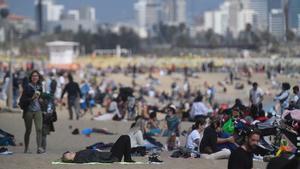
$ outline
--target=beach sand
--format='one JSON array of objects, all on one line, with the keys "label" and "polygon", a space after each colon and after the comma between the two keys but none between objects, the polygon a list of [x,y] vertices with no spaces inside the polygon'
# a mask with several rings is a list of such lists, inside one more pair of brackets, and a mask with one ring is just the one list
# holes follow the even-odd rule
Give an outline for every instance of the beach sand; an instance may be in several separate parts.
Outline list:
[{"label": "beach sand", "polygon": [[[211,160],[195,159],[173,159],[169,158],[170,152],[164,152],[161,154],[161,158],[165,163],[161,165],[152,165],[148,164],[138,165],[122,165],[118,164],[106,165],[52,165],[51,162],[60,158],[63,152],[68,150],[73,151],[83,150],[84,148],[97,142],[103,142],[107,143],[116,141],[120,134],[127,134],[131,122],[121,121],[123,122],[107,121],[103,122],[91,121],[91,114],[88,114],[78,121],[72,121],[68,120],[68,115],[66,110],[64,107],[62,110],[58,110],[58,120],[55,124],[56,132],[52,133],[48,138],[47,153],[40,155],[36,154],[36,147],[34,125],[32,129],[30,144],[30,150],[33,154],[23,154],[23,146],[8,147],[14,154],[10,156],[0,156],[0,169],[50,169],[54,168],[71,169],[83,169],[87,168],[92,169],[96,168],[117,169],[141,168],[148,169],[171,169],[227,169],[227,160],[219,160],[215,161]],[[23,138],[25,130],[22,114],[14,113],[0,113],[0,128],[15,135],[16,143],[23,143]],[[217,100],[231,102],[237,97],[242,98],[247,105],[248,101],[248,91],[251,86],[245,85],[246,86],[244,90],[234,90],[232,86],[228,86],[228,93],[220,93],[220,89],[216,89],[219,91],[216,96]],[[117,133],[116,135],[108,135],[92,134],[89,138],[82,135],[72,135],[71,133],[74,128],[84,129],[85,128],[106,128],[110,131]],[[207,81],[212,84],[217,84],[217,82],[223,80],[227,74],[202,74],[199,79],[192,79],[191,82],[193,87],[199,85],[203,86],[204,81]],[[258,82],[264,90],[268,89],[270,86],[265,79],[265,74],[256,74],[253,79]],[[163,86],[159,88],[167,90],[168,89],[172,81],[170,77],[159,77]],[[130,83],[130,78],[122,75],[112,75],[111,78],[115,79],[119,82]],[[266,167],[266,163],[260,162],[255,162],[254,169],[263,169]],[[184,122],[182,125],[182,129],[188,129],[193,123]],[[147,157],[134,157],[133,160],[147,162]],[[139,77],[138,83],[144,83],[145,81],[144,77]],[[166,138],[157,138],[160,142],[165,143]],[[267,97],[269,101],[276,91],[273,91],[273,94]],[[184,137],[181,137],[181,143],[185,144]],[[180,82],[181,75],[175,75],[171,78],[178,76]],[[72,125],[72,129],[68,128]],[[297,82],[295,80],[292,84]]]}]

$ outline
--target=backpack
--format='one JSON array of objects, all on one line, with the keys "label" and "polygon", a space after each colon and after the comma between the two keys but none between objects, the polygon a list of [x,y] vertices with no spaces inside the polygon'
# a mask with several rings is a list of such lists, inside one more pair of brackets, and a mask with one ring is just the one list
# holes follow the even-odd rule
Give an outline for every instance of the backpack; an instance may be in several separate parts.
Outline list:
[{"label": "backpack", "polygon": [[[19,103],[18,104],[20,108],[24,111],[26,111],[28,107],[29,106],[31,101],[32,101],[32,99],[27,97],[24,92],[25,91],[23,91],[21,96],[19,100]],[[28,86],[32,87],[33,90],[35,90],[33,86],[30,84],[28,84]]]}]

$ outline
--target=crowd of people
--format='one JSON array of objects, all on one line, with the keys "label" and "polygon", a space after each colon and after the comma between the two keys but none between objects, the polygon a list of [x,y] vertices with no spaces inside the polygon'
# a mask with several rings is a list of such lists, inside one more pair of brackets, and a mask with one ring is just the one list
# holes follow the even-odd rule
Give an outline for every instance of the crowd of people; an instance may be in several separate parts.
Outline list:
[{"label": "crowd of people", "polygon": [[[272,112],[264,112],[263,105],[265,93],[259,86],[258,82],[251,82],[252,87],[249,93],[249,106],[244,105],[241,99],[237,98],[234,105],[218,104],[215,100],[216,90],[213,85],[205,83],[205,91],[197,90],[192,90],[188,79],[195,76],[195,70],[185,67],[179,70],[174,66],[166,70],[153,67],[148,68],[129,65],[125,70],[119,67],[110,67],[104,70],[90,67],[73,72],[50,70],[40,72],[35,70],[28,75],[26,71],[20,69],[13,74],[13,107],[20,107],[23,111],[23,118],[25,123],[24,148],[24,153],[28,153],[29,142],[33,121],[36,131],[37,154],[46,153],[47,134],[54,131],[54,123],[57,119],[57,108],[66,105],[69,113],[69,119],[73,121],[73,115],[77,120],[91,113],[91,119],[97,121],[110,120],[123,121],[134,121],[129,131],[120,137],[113,146],[110,152],[102,152],[95,150],[84,150],[77,152],[67,152],[63,154],[62,161],[75,163],[98,162],[109,163],[121,161],[124,156],[124,162],[134,162],[131,157],[132,154],[144,156],[148,153],[150,162],[157,163],[163,163],[158,159],[157,151],[172,151],[171,157],[188,157],[210,159],[214,160],[221,159],[229,159],[228,169],[248,169],[253,168],[253,156],[260,141],[265,135],[258,129],[247,131],[244,136],[237,132],[235,123],[239,124],[243,129],[254,124],[267,122],[272,116],[281,118],[287,110],[297,110],[300,106],[300,95],[298,85],[294,86],[290,94],[290,83],[282,83],[282,89],[274,99],[277,104]],[[156,86],[160,86],[160,81],[151,74],[159,70],[161,75],[166,74],[170,75],[174,72],[183,72],[184,82],[181,88],[175,80],[170,87],[170,92],[164,91],[158,91]],[[118,84],[107,76],[108,73],[122,73],[126,76],[132,75],[132,86]],[[137,84],[137,77],[142,73],[149,73],[147,85],[143,86]],[[232,68],[223,68],[219,70],[226,69],[229,74],[227,84],[233,83],[235,77]],[[188,130],[182,130],[181,121],[189,121],[194,123]],[[202,65],[202,71],[217,71],[213,64]],[[299,122],[295,118],[291,127],[295,132],[300,133]],[[165,143],[160,143],[155,137],[166,137]],[[8,75],[4,75],[3,88],[7,85]],[[180,143],[180,137],[186,137],[185,145]],[[243,68],[248,76],[251,77],[251,70]],[[226,92],[226,84],[222,83],[223,91]],[[99,76],[103,79],[97,84]],[[78,84],[78,79],[84,79]],[[165,118],[159,119],[159,115]],[[238,140],[243,137],[242,141]]]}]

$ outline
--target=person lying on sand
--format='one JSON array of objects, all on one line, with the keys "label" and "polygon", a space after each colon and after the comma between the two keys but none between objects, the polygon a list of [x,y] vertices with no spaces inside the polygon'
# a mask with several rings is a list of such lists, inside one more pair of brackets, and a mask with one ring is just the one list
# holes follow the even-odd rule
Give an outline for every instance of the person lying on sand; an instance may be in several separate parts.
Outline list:
[{"label": "person lying on sand", "polygon": [[70,163],[88,163],[93,162],[106,163],[121,162],[124,155],[124,162],[128,162],[132,163],[136,162],[132,160],[130,152],[131,147],[130,149],[131,144],[130,141],[130,137],[127,135],[123,135],[119,137],[119,138],[112,147],[110,152],[102,152],[97,150],[89,149],[83,150],[76,152],[72,152],[68,151],[63,154],[61,158],[62,163],[63,162]]}]

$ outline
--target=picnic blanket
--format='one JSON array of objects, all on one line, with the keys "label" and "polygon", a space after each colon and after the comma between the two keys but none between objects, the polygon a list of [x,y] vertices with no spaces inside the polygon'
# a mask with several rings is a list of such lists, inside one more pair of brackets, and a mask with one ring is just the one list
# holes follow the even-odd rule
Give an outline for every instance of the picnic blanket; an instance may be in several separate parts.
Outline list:
[{"label": "picnic blanket", "polygon": [[147,162],[134,162],[136,163],[123,162],[107,163],[92,162],[88,163],[66,163],[59,160],[58,161],[54,161],[50,164],[57,165],[110,165],[114,164],[127,165],[137,165],[146,164],[150,164]]}]

